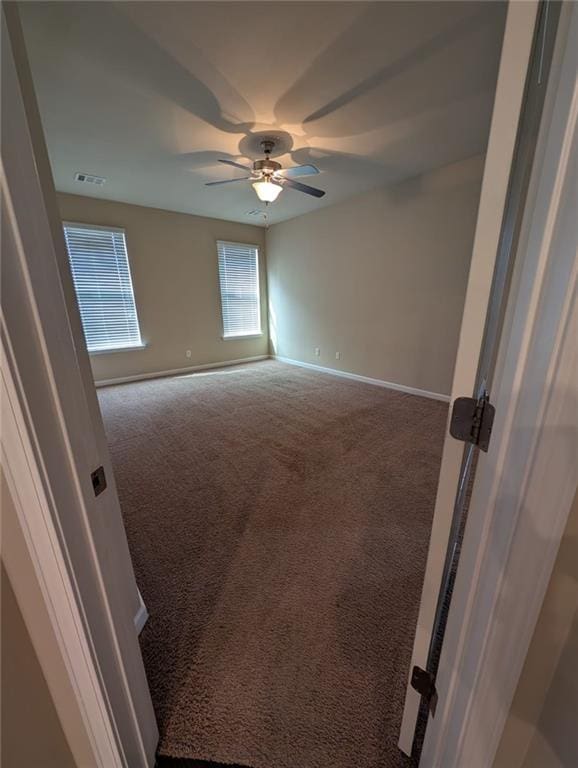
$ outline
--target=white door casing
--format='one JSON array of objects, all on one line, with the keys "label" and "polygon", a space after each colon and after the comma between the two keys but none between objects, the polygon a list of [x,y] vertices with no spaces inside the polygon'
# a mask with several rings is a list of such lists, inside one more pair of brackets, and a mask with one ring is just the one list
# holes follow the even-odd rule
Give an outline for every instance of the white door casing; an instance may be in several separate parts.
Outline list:
[{"label": "white door casing", "polygon": [[[2,428],[1,437],[2,495],[2,561],[14,587],[15,594],[75,763],[83,768],[122,768],[126,765],[102,687],[97,664],[93,659],[93,649],[85,632],[82,608],[77,603],[76,590],[65,559],[54,523],[53,499],[47,496],[38,468],[34,451],[5,348],[2,343],[2,370],[0,395]],[[3,246],[8,241],[4,235]]]},{"label": "white door casing", "polygon": [[[16,7],[13,2],[2,6],[2,190],[3,194],[2,331],[12,380],[15,384],[19,407],[26,423],[21,427],[28,435],[46,498],[51,500],[52,521],[66,566],[98,679],[126,765],[137,768],[153,765],[158,734],[134,624],[139,601],[108,452],[70,276],[57,203]],[[93,493],[91,471],[103,465],[109,487],[97,497]],[[50,545],[48,538],[33,541],[37,552]],[[56,599],[67,600],[64,591]]]},{"label": "white door casing", "polygon": [[578,406],[576,289],[578,270],[576,191],[578,187],[578,65],[578,6],[569,3],[562,8],[543,120],[523,224],[494,384],[497,416],[489,452],[477,472],[437,682],[441,701],[435,718],[430,721],[421,764],[425,768],[491,768],[547,586],[578,482]]},{"label": "white door casing", "polygon": [[[471,263],[451,393],[451,401],[461,396],[471,396],[474,391],[477,370],[492,282],[520,114],[538,7],[536,2],[510,3],[508,9],[480,199]],[[446,431],[426,568],[409,674],[415,665],[425,668],[441,582],[463,452],[463,443],[453,440]],[[421,696],[411,686],[408,678],[404,710],[399,740],[400,749],[407,754],[411,753]]]},{"label": "white door casing", "polygon": [[[578,20],[575,6],[568,4],[562,8],[526,206],[493,389],[498,414],[489,454],[478,469],[437,682],[440,701],[435,719],[430,720],[421,766],[490,768],[551,571],[578,479],[578,381],[576,377],[576,317],[575,296],[577,263],[576,196],[576,143]],[[538,84],[543,70],[540,63],[536,73]]]}]

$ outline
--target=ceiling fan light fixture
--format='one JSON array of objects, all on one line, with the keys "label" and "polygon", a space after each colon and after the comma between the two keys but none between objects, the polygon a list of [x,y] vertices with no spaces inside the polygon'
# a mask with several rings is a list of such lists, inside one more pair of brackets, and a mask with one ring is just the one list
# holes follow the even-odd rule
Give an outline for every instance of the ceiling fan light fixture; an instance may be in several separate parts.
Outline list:
[{"label": "ceiling fan light fixture", "polygon": [[261,180],[251,184],[260,200],[267,203],[275,201],[282,190],[282,186],[278,184],[274,183],[269,180]]},{"label": "ceiling fan light fixture", "polygon": [[227,159],[219,159],[218,162],[249,173],[248,176],[206,182],[206,186],[226,185],[241,182],[250,181],[259,199],[267,204],[275,202],[283,188],[287,186],[294,190],[318,198],[325,196],[324,191],[296,181],[294,177],[317,174],[320,170],[312,164],[296,166],[284,169],[280,163],[271,159],[271,153],[277,143],[277,138],[266,138],[261,141],[261,147],[265,155],[264,159],[255,161],[249,166]]}]

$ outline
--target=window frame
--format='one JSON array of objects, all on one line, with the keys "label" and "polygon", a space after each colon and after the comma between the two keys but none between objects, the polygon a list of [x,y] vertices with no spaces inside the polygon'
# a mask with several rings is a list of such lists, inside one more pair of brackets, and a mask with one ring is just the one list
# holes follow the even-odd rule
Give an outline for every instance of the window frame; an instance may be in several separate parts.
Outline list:
[{"label": "window frame", "polygon": [[[94,224],[67,220],[62,220],[63,234],[72,283],[78,308],[87,351],[90,356],[95,356],[129,352],[142,350],[150,346],[143,338],[139,316],[136,292],[132,273],[126,228],[113,225]],[[65,230],[66,227],[90,230],[100,230],[113,233],[119,233],[123,235],[127,262],[127,268],[131,286],[135,312],[136,321],[140,340],[140,344],[118,347],[113,347],[90,350],[88,344],[80,307],[80,303],[74,280],[74,276],[67,244]]]},{"label": "window frame", "polygon": [[[257,244],[248,242],[232,241],[221,239],[216,239],[215,244],[217,256],[217,274],[219,298],[221,309],[221,340],[226,341],[231,341],[261,338],[264,334],[263,327],[261,286],[260,265],[260,248]],[[225,322],[223,308],[223,297],[221,287],[221,282],[219,262],[219,243],[224,245],[241,246],[251,248],[255,250],[256,265],[256,289],[258,300],[257,304],[258,308],[258,319],[259,331],[255,332],[251,332],[235,335],[225,335]]]}]

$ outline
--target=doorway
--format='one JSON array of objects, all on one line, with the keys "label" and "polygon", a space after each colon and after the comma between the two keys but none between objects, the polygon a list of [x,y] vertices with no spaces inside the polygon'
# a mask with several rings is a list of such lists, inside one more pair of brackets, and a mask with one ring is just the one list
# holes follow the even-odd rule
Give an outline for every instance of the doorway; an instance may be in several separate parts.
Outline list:
[{"label": "doorway", "polygon": [[[140,385],[139,384],[139,386],[140,386]],[[147,384],[147,386],[148,386],[148,385]]]}]

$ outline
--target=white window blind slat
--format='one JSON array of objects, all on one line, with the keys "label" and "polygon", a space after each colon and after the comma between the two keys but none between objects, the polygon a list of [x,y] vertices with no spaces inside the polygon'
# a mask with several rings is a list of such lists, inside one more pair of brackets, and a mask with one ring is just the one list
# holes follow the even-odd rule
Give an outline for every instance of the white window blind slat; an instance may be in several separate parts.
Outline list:
[{"label": "white window blind slat", "polygon": [[124,233],[120,230],[71,224],[64,224],[64,231],[69,260],[88,351],[93,352],[142,346]]},{"label": "white window blind slat", "polygon": [[218,241],[217,245],[223,325],[223,333],[225,338],[261,334],[260,300],[258,264],[258,250],[256,246]]}]

